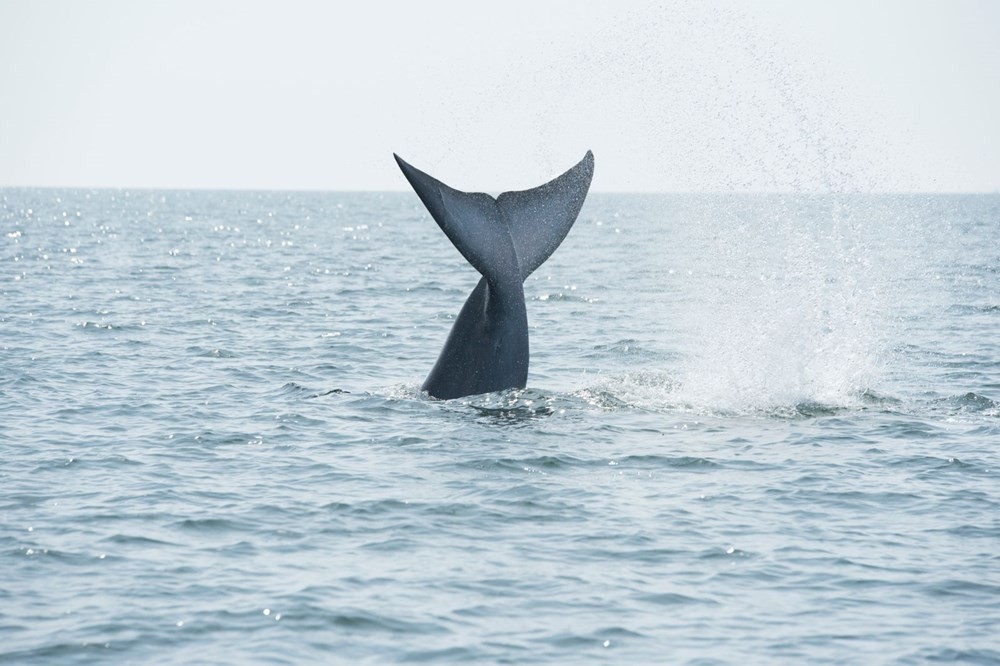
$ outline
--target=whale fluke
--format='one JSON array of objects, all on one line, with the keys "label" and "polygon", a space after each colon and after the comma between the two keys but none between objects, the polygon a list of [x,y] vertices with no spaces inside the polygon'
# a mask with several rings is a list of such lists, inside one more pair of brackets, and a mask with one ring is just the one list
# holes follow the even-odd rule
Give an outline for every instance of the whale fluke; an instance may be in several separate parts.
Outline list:
[{"label": "whale fluke", "polygon": [[448,399],[512,388],[525,388],[529,355],[527,319],[522,282],[553,253],[568,233],[577,217],[589,190],[594,168],[593,154],[589,150],[578,164],[554,180],[530,190],[505,192],[496,198],[484,193],[466,193],[450,187],[394,155],[401,170],[433,218],[459,251],[483,276],[466,301],[433,368],[422,386],[433,398]]}]

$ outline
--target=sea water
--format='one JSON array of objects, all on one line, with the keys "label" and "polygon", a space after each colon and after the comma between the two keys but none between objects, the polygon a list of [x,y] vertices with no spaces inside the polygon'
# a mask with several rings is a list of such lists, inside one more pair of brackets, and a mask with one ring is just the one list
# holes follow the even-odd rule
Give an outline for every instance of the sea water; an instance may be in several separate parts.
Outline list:
[{"label": "sea water", "polygon": [[432,400],[418,390],[477,276],[410,193],[293,193],[3,189],[0,203],[0,661],[15,663],[795,663],[997,663],[1000,654],[1000,195],[591,195],[564,245],[525,282],[532,352],[528,388],[450,401]]}]

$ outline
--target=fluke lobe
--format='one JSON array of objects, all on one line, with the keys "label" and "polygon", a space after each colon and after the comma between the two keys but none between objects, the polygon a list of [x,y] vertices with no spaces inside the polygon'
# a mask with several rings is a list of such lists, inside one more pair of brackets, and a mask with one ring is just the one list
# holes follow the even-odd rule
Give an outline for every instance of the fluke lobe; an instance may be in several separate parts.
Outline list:
[{"label": "fluke lobe", "polygon": [[452,188],[394,156],[401,170],[433,218],[459,251],[483,276],[466,301],[433,368],[422,386],[433,398],[448,399],[512,388],[525,388],[529,358],[529,342],[523,281],[553,253],[568,233],[579,213],[589,189],[594,169],[594,156],[589,150],[579,163],[557,178],[534,189],[504,193],[495,198],[485,193],[467,193]]}]

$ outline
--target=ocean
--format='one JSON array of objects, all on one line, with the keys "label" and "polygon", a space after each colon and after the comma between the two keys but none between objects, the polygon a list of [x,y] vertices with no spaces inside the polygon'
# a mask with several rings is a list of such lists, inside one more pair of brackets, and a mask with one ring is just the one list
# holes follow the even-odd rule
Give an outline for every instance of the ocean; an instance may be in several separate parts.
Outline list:
[{"label": "ocean", "polygon": [[449,401],[428,399],[421,386],[478,275],[445,238],[413,193],[327,193],[17,189],[0,189],[0,662],[17,664],[194,663],[857,664],[1000,663],[1000,195],[591,194],[567,241],[525,282],[531,350],[528,388]]}]

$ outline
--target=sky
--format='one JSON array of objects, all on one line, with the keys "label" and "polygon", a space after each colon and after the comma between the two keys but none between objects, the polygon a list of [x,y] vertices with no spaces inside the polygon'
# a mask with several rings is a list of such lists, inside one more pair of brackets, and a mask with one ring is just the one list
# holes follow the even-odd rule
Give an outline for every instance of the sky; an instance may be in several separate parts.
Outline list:
[{"label": "sky", "polygon": [[345,3],[316,0],[145,0],[0,0],[0,186],[342,190],[407,190],[392,152],[460,189],[491,191],[530,188],[568,169],[590,148],[596,155],[594,191],[1000,191],[1000,3],[990,0],[678,1],[621,3],[556,0],[510,1],[494,4],[447,1]]}]

